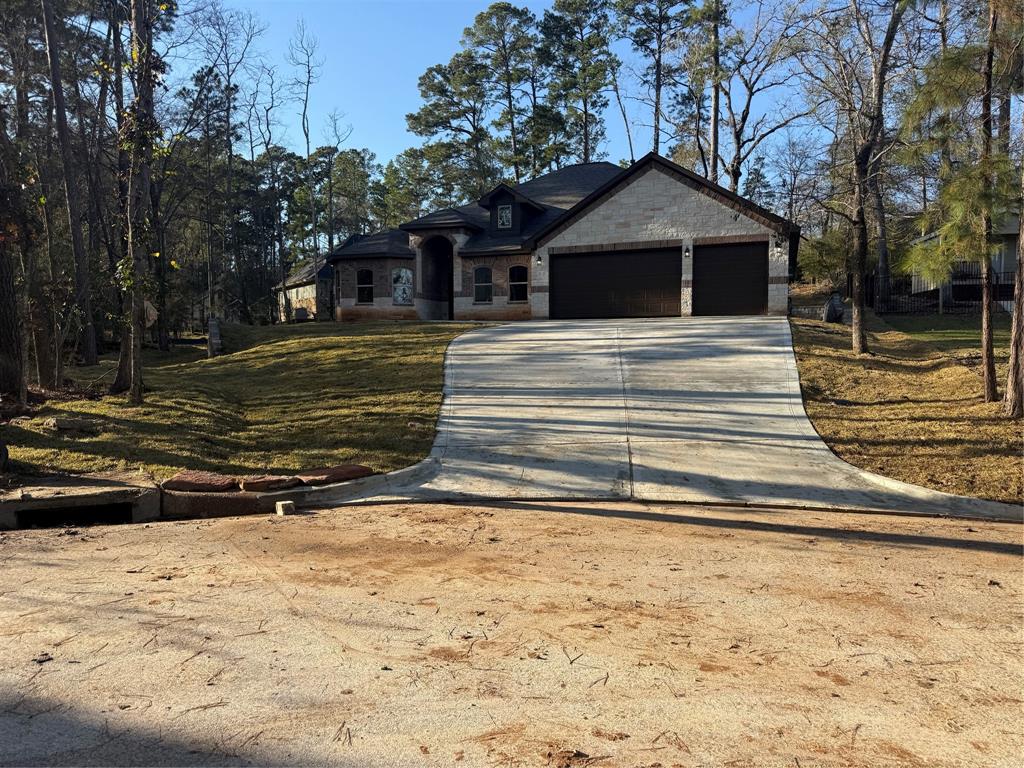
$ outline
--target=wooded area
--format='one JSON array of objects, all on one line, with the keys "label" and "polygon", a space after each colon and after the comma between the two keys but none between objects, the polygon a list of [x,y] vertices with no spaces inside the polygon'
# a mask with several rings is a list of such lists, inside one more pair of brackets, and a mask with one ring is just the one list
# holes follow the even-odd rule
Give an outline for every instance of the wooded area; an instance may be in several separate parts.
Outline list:
[{"label": "wooded area", "polygon": [[[203,330],[210,316],[252,323],[273,321],[273,290],[297,265],[319,261],[347,236],[392,227],[434,209],[473,200],[502,180],[520,182],[561,166],[605,159],[607,121],[622,120],[630,151],[623,164],[652,149],[802,225],[801,267],[805,278],[852,283],[853,349],[868,352],[863,320],[865,274],[915,270],[941,279],[960,261],[980,262],[984,284],[982,349],[985,399],[998,397],[991,341],[993,227],[1019,212],[1022,189],[1022,17],[1018,0],[831,0],[735,2],[716,0],[556,0],[542,15],[499,1],[468,21],[459,53],[420,76],[421,106],[407,116],[409,130],[424,140],[382,164],[371,149],[346,146],[350,132],[340,111],[319,127],[309,120],[325,53],[307,25],[299,22],[285,61],[275,64],[259,53],[263,27],[256,13],[213,0],[7,0],[0,16],[0,394],[21,401],[64,386],[67,365],[94,365],[102,351],[119,350],[119,364],[109,389],[143,399],[142,344],[168,349],[173,334]],[[1011,363],[1005,393],[1008,414],[1024,411],[1024,280],[1018,267]],[[282,126],[299,116],[303,151],[287,148]],[[637,104],[651,146],[634,146]],[[919,235],[935,229],[941,239],[915,244]]]}]

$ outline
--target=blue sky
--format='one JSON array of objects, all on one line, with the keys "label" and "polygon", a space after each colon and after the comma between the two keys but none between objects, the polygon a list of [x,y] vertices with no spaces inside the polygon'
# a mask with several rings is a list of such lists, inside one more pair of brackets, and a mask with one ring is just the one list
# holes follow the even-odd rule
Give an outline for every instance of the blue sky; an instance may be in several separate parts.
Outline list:
[{"label": "blue sky", "polygon": [[[406,131],[405,115],[417,109],[421,103],[416,80],[430,65],[445,62],[458,50],[463,29],[472,23],[474,16],[490,4],[489,0],[246,0],[227,0],[226,5],[253,11],[267,28],[258,45],[263,58],[285,74],[288,42],[300,17],[304,19],[309,31],[318,37],[324,62],[322,75],[311,96],[312,140],[323,143],[328,114],[334,109],[344,113],[353,130],[346,146],[370,148],[383,163],[407,147],[422,144],[422,139]],[[612,162],[629,156],[620,114],[613,102],[605,114],[608,140],[604,148]],[[303,141],[296,105],[289,105],[280,115],[287,129],[287,145],[298,151]],[[634,136],[638,156],[649,148],[650,131],[634,124]],[[516,4],[528,6],[538,17],[550,3],[543,0],[521,0]],[[639,117],[639,106],[631,105],[626,107]]]}]

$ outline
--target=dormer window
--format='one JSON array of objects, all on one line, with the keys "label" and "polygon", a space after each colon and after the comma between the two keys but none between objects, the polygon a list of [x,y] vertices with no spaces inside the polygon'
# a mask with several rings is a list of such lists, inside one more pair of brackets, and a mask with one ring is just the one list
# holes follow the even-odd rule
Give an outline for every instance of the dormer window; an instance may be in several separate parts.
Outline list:
[{"label": "dormer window", "polygon": [[512,205],[499,205],[497,208],[497,229],[512,229]]}]

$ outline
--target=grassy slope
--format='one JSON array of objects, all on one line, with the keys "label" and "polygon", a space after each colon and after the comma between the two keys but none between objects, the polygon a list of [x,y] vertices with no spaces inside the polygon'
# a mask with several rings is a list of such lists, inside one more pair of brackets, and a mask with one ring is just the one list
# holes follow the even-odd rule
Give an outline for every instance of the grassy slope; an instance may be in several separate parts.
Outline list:
[{"label": "grassy slope", "polygon": [[[432,443],[443,383],[443,355],[449,341],[469,326],[433,323],[370,323],[346,326],[333,323],[264,328],[226,327],[225,346],[234,352],[212,360],[201,358],[201,350],[179,350],[166,355],[148,352],[151,362],[146,369],[147,399],[143,407],[129,408],[121,396],[48,403],[30,423],[0,427],[14,460],[27,470],[57,469],[75,472],[142,468],[162,479],[182,468],[244,473],[265,470],[284,472],[350,462],[362,463],[382,472],[410,465],[425,456]],[[46,432],[39,422],[59,413],[97,420],[104,430],[96,437],[61,439]],[[75,372],[79,381],[95,380],[112,363],[103,360],[100,367]]]},{"label": "grassy slope", "polygon": [[[1022,421],[1002,418],[1000,404],[981,402],[977,352],[980,322],[978,318],[890,316],[885,323],[872,316],[869,322],[872,357],[857,359],[849,350],[849,328],[793,318],[792,326],[807,411],[819,433],[838,455],[858,466],[903,480],[948,492],[1014,502],[1024,502],[1024,459],[1022,455]],[[1000,382],[1005,375],[1009,333],[1008,317],[998,316],[995,343]]]}]

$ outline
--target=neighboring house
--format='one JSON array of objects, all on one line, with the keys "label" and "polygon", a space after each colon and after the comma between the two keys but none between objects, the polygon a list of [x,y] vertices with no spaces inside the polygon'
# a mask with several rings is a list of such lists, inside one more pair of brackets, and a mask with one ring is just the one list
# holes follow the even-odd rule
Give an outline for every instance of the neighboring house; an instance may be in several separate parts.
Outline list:
[{"label": "neighboring house", "polygon": [[432,213],[394,230],[347,243],[328,257],[341,268],[337,288],[338,317],[417,317],[423,319],[499,319],[784,314],[788,311],[788,283],[795,267],[800,227],[652,152],[627,169],[601,162],[566,167],[519,185],[500,184],[475,203]]},{"label": "neighboring house", "polygon": [[399,229],[392,229],[377,234],[353,236],[327,257],[334,270],[335,317],[339,320],[352,320],[366,318],[413,319],[418,317],[414,302],[414,279],[415,253],[409,244],[409,234]]},{"label": "neighboring house", "polygon": [[333,281],[333,272],[331,264],[322,259],[316,277],[314,273],[313,261],[309,261],[296,268],[282,284],[278,284],[274,289],[277,297],[277,319],[281,322],[321,319],[331,319],[331,293]]},{"label": "neighboring house", "polygon": [[[980,262],[966,259],[953,265],[949,279],[940,283],[916,273],[911,276],[911,292],[915,295],[934,295],[937,302],[946,307],[960,303],[967,304],[981,302]],[[993,229],[993,237],[998,247],[992,258],[992,275],[995,286],[995,298],[998,305],[1007,311],[1011,311],[1014,291],[1014,277],[1017,266],[1018,256],[1019,216],[1011,215]],[[914,244],[926,243],[939,237],[939,232],[932,232],[916,240]]]}]

